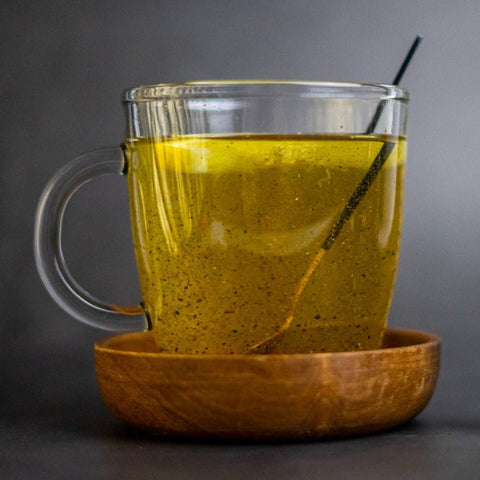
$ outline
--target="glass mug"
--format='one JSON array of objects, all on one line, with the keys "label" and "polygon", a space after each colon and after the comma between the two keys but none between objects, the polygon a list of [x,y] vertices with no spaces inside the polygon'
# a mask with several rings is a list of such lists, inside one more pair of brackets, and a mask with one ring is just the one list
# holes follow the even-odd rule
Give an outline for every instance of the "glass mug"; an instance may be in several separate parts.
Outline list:
[{"label": "glass mug", "polygon": [[[128,90],[123,97],[129,123],[124,145],[85,154],[58,171],[45,189],[38,208],[35,232],[35,254],[40,275],[50,294],[72,316],[88,324],[111,330],[152,329],[159,351],[170,353],[251,353],[347,351],[380,348],[386,325],[397,267],[401,229],[406,145],[407,92],[396,86],[374,84],[272,81],[224,81],[142,86]],[[142,297],[140,305],[121,306],[99,301],[77,284],[70,274],[62,254],[61,231],[65,206],[76,189],[96,176],[113,173],[127,176],[131,222]]]}]

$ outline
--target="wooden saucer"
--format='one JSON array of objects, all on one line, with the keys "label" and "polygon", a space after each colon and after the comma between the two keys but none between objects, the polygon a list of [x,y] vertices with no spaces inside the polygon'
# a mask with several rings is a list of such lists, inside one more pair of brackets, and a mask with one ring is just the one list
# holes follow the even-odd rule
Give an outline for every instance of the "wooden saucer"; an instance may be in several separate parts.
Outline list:
[{"label": "wooden saucer", "polygon": [[422,332],[403,330],[387,330],[383,349],[359,352],[304,354],[236,355],[186,355],[157,353],[152,335],[145,333],[130,333],[98,341],[95,346],[96,370],[101,393],[109,409],[118,417],[134,427],[158,434],[181,437],[245,439],[305,439],[361,434],[385,429],[404,423],[422,411],[432,396],[438,374],[440,357],[440,340],[437,336]]}]

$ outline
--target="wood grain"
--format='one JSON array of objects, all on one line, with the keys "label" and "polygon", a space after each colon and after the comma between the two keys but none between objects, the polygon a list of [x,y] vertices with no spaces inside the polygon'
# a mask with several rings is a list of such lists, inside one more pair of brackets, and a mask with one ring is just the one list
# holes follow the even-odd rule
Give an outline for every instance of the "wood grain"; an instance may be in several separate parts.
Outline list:
[{"label": "wood grain", "polygon": [[245,439],[304,439],[361,434],[389,428],[405,422],[422,411],[432,396],[438,374],[440,357],[440,339],[434,335],[415,331],[389,330],[385,337],[385,349],[360,352],[311,354],[232,355],[181,355],[157,353],[153,338],[147,333],[125,334],[97,342],[95,349],[97,376],[101,393],[109,409],[118,417],[134,427],[157,434],[186,437]]}]

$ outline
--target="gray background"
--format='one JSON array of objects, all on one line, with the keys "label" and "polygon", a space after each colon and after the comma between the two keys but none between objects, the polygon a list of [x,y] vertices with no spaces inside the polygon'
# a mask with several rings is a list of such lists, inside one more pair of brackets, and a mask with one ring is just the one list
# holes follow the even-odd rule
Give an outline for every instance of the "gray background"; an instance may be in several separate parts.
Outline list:
[{"label": "gray background", "polygon": [[[387,473],[394,478],[473,478],[480,465],[480,369],[477,352],[480,335],[480,222],[479,155],[480,4],[476,1],[311,0],[253,0],[97,1],[2,2],[0,6],[0,163],[1,240],[0,339],[0,473],[6,478],[62,478],[67,473],[82,474],[82,478],[151,478],[152,474],[167,478],[235,478],[251,473],[261,478],[312,478],[312,472],[324,471],[332,478],[347,478],[342,469],[354,464],[359,478],[379,478]],[[120,95],[125,88],[139,84],[207,79],[264,78],[390,82],[417,32],[426,37],[402,84],[412,92],[409,119],[409,162],[407,175],[403,248],[389,325],[433,331],[443,338],[442,372],[435,396],[418,420],[392,432],[348,441],[287,445],[214,445],[153,439],[128,430],[111,417],[100,400],[95,383],[92,343],[106,334],[73,321],[55,305],[41,284],[32,261],[32,229],[37,200],[47,180],[60,166],[84,151],[121,143],[125,124]],[[129,228],[125,179],[112,177],[93,181],[72,200],[67,212],[64,241],[67,260],[79,282],[100,297],[115,302],[138,302],[138,288]]]}]

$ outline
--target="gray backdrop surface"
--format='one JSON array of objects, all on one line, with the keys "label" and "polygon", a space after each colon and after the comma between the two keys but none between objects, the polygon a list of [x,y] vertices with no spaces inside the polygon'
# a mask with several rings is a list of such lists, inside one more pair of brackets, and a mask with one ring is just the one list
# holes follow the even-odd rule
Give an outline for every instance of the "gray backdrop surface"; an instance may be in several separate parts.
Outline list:
[{"label": "gray backdrop surface", "polygon": [[[463,421],[479,430],[480,418],[478,348],[480,333],[480,224],[479,153],[480,5],[477,1],[309,0],[251,0],[101,1],[67,2],[52,0],[48,2],[3,1],[0,6],[0,118],[1,286],[0,290],[1,380],[0,405],[4,419],[57,419],[59,425],[84,419],[90,409],[104,416],[94,384],[92,342],[106,334],[73,321],[55,305],[42,286],[34,266],[32,240],[34,214],[41,191],[52,174],[73,157],[97,147],[121,143],[126,122],[119,97],[125,88],[140,84],[208,79],[259,78],[390,82],[416,33],[426,37],[403,82],[412,95],[409,113],[409,155],[406,187],[403,244],[395,295],[389,325],[433,331],[444,338],[442,373],[436,394],[427,412],[434,421],[455,423],[457,409],[461,409]],[[129,227],[126,185],[123,178],[101,178],[81,190],[68,207],[64,239],[66,258],[77,280],[97,296],[116,302],[137,302],[139,295]]]}]

